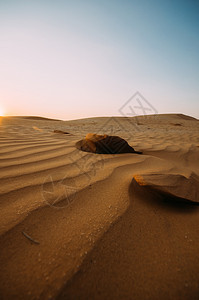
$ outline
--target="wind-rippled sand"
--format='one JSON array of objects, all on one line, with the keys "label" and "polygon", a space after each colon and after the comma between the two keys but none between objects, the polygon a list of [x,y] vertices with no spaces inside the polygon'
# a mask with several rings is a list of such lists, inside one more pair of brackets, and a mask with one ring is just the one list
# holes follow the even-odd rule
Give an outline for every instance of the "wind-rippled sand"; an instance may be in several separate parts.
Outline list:
[{"label": "wind-rippled sand", "polygon": [[[131,118],[94,118],[71,121],[62,121],[31,117],[5,117],[0,119],[0,286],[0,299],[171,299],[198,299],[199,295],[199,133],[199,120],[183,115],[170,114]],[[125,139],[136,151],[142,151],[143,155],[131,154],[96,154],[79,151],[74,145],[89,132],[100,134],[117,135]],[[56,129],[70,134],[54,133]]]}]

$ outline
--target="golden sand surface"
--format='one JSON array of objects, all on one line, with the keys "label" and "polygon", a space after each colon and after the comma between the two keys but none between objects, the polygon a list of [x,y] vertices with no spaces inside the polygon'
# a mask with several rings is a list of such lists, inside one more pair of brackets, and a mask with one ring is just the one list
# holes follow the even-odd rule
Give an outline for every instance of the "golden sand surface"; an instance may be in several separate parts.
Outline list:
[{"label": "golden sand surface", "polygon": [[[134,118],[116,117],[91,118],[71,121],[52,120],[39,117],[0,117],[0,123],[0,299],[164,299],[198,299],[199,295],[199,129],[199,120],[180,114],[160,115],[142,116]],[[78,150],[74,145],[91,132],[103,135],[116,135],[126,140],[131,147],[144,154],[127,153],[123,154],[97,154]]]}]

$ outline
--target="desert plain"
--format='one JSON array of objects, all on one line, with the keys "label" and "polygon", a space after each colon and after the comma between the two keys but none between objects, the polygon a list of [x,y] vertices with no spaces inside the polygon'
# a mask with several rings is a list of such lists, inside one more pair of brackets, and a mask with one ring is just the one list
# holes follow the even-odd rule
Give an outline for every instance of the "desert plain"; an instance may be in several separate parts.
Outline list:
[{"label": "desert plain", "polygon": [[[124,117],[110,117],[92,118],[69,121],[54,120],[38,117],[0,117],[0,299],[181,299],[199,299],[199,120],[180,114],[153,115],[128,118]],[[81,151],[75,145],[89,133],[118,136],[126,140],[131,147],[143,153],[99,154]]]}]

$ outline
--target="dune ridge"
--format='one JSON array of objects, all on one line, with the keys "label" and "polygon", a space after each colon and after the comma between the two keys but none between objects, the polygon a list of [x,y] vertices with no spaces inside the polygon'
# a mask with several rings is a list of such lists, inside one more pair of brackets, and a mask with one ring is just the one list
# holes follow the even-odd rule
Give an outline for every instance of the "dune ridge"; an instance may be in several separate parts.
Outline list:
[{"label": "dune ridge", "polygon": [[[116,117],[89,118],[71,121],[51,120],[38,117],[15,117],[1,118],[0,133],[0,260],[1,267],[0,276],[0,298],[5,299],[16,297],[20,299],[54,298],[63,299],[103,299],[111,297],[115,299],[141,299],[147,295],[154,299],[197,299],[199,292],[199,262],[198,258],[199,244],[198,240],[199,216],[198,204],[199,180],[199,124],[197,119],[180,114],[142,116],[134,118]],[[140,155],[130,153],[120,154],[97,154],[79,151],[76,147],[76,143],[95,129],[96,134],[116,135],[125,139],[130,146],[144,153]],[[53,131],[71,132],[70,135],[58,134]],[[30,239],[40,242],[35,245]]]}]

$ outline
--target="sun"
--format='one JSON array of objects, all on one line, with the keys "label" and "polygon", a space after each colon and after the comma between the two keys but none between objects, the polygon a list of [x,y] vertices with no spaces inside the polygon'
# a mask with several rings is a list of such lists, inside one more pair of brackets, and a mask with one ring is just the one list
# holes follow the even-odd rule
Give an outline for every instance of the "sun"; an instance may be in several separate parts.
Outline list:
[{"label": "sun", "polygon": [[0,117],[1,117],[5,115],[4,110],[0,105]]}]

